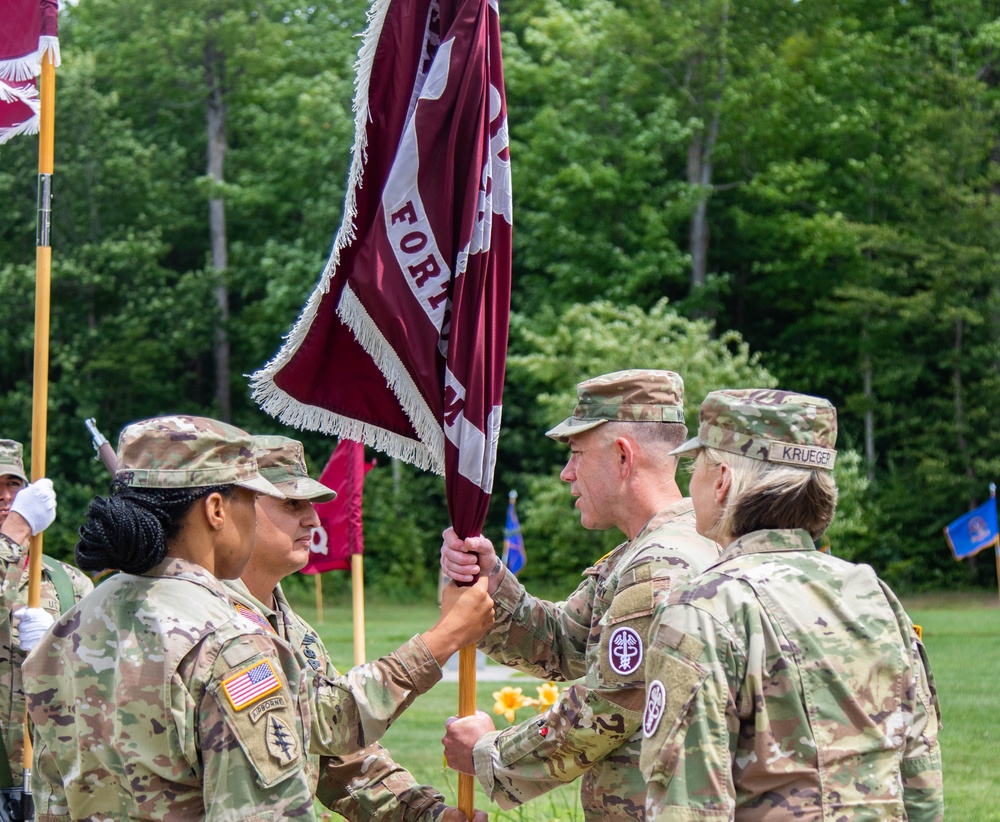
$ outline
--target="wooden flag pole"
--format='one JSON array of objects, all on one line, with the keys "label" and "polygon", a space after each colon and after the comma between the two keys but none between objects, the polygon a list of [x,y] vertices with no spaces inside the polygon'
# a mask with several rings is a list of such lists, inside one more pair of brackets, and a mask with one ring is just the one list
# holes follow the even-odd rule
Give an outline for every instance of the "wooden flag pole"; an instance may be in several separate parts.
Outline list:
[{"label": "wooden flag pole", "polygon": [[[34,359],[32,404],[31,477],[33,482],[46,475],[46,456],[51,272],[51,181],[54,165],[55,64],[52,51],[48,49],[43,56],[41,67],[39,160],[36,242],[36,270]],[[43,534],[39,533],[31,538],[29,557],[28,607],[39,608],[43,545]],[[27,795],[30,791],[30,778],[33,753],[30,733],[25,715],[26,729],[23,748],[24,790]]]},{"label": "wooden flag pole", "polygon": [[315,587],[315,593],[317,616],[317,621],[319,624],[323,624],[323,606],[321,573],[314,573]]},{"label": "wooden flag pole", "polygon": [[[476,645],[469,645],[459,649],[459,663],[458,667],[459,687],[459,700],[458,715],[461,717],[475,715],[476,707]],[[459,809],[471,820],[474,812],[474,783],[472,775],[459,773],[458,778],[458,796],[457,801]]]},{"label": "wooden flag pole", "polygon": [[362,665],[366,660],[365,635],[364,588],[363,554],[354,552],[351,556],[352,589],[353,635],[354,643],[354,665]]}]

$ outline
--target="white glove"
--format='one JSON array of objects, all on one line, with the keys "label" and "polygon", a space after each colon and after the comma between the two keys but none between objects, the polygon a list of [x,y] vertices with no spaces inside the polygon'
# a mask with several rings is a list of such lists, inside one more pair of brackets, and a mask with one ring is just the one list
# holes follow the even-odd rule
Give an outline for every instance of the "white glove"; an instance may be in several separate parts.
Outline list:
[{"label": "white glove", "polygon": [[10,513],[18,513],[24,518],[34,536],[43,531],[54,521],[56,513],[56,496],[51,480],[47,478],[42,478],[28,485],[20,490],[15,497],[10,509]]},{"label": "white glove", "polygon": [[54,622],[52,615],[42,608],[32,608],[24,607],[12,612],[11,619],[18,629],[18,647],[26,653],[31,651]]}]

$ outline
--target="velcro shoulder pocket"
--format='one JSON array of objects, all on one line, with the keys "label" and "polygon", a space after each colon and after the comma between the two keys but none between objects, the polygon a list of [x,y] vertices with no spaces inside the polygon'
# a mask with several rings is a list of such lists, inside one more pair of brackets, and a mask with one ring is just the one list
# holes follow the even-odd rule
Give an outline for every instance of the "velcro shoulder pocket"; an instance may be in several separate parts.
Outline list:
[{"label": "velcro shoulder pocket", "polygon": [[648,574],[619,586],[606,613],[602,626],[599,650],[598,671],[601,685],[607,687],[640,686],[644,683],[643,668],[644,655],[654,606],[654,585]]},{"label": "velcro shoulder pocket", "polygon": [[643,742],[639,766],[647,780],[654,776],[668,780],[675,770],[683,741],[678,732],[689,722],[692,703],[708,676],[708,671],[684,651],[696,651],[693,647],[666,651],[660,645],[659,633],[656,644],[648,653],[647,666],[646,702],[643,718]]},{"label": "velcro shoulder pocket", "polygon": [[263,788],[270,788],[303,766],[305,731],[298,701],[304,698],[300,681],[289,684],[277,658],[259,654],[232,667],[209,685],[208,689],[218,704],[222,717],[231,730],[247,759],[255,769],[257,782]]}]

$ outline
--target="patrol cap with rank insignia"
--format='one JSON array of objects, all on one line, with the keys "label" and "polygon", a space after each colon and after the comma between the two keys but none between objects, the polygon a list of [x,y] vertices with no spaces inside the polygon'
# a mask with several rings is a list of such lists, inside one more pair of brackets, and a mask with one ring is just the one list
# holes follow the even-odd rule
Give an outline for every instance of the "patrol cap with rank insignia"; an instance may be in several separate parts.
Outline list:
[{"label": "patrol cap with rank insignia", "polygon": [[673,371],[633,369],[606,374],[583,382],[577,386],[578,400],[573,415],[547,432],[545,436],[566,443],[569,436],[587,431],[609,421],[636,422],[661,422],[684,423],[683,399],[684,389],[682,377]]},{"label": "patrol cap with rank insignia", "polygon": [[764,461],[811,469],[833,470],[836,456],[837,417],[835,408],[827,399],[775,389],[727,389],[709,393],[700,409],[698,435],[673,451],[674,456],[708,447]]}]

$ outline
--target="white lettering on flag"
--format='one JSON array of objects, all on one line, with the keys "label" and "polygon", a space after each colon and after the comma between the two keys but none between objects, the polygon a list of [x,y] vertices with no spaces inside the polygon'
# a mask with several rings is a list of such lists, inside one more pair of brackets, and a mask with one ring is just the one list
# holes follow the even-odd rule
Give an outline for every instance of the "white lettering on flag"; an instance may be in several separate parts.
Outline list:
[{"label": "white lettering on flag", "polygon": [[[388,238],[405,280],[434,327],[441,331],[444,321],[452,272],[440,251],[429,222],[418,189],[419,158],[414,117],[411,112],[392,168],[383,191],[382,200]],[[447,84],[452,39],[441,44],[420,94],[420,99],[437,99]]]},{"label": "white lettering on flag", "polygon": [[[456,264],[456,276],[463,274],[467,268],[469,256],[490,249],[492,236],[492,223],[494,214],[502,216],[508,224],[512,224],[512,189],[509,157],[504,159],[509,149],[508,120],[504,117],[490,141],[490,156],[483,167],[478,195],[477,212],[469,244],[458,253]],[[501,114],[501,98],[497,87],[490,85],[490,120],[493,124]]]},{"label": "white lettering on flag", "polygon": [[328,535],[324,527],[322,525],[312,528],[311,537],[310,553],[319,554],[325,556],[329,554],[329,542]]},{"label": "white lettering on flag", "polygon": [[501,420],[502,406],[493,406],[486,422],[487,432],[482,432],[464,416],[465,389],[447,368],[445,372],[444,419],[444,431],[447,438],[457,449],[459,454],[458,473],[488,494],[492,493],[493,479]]}]

